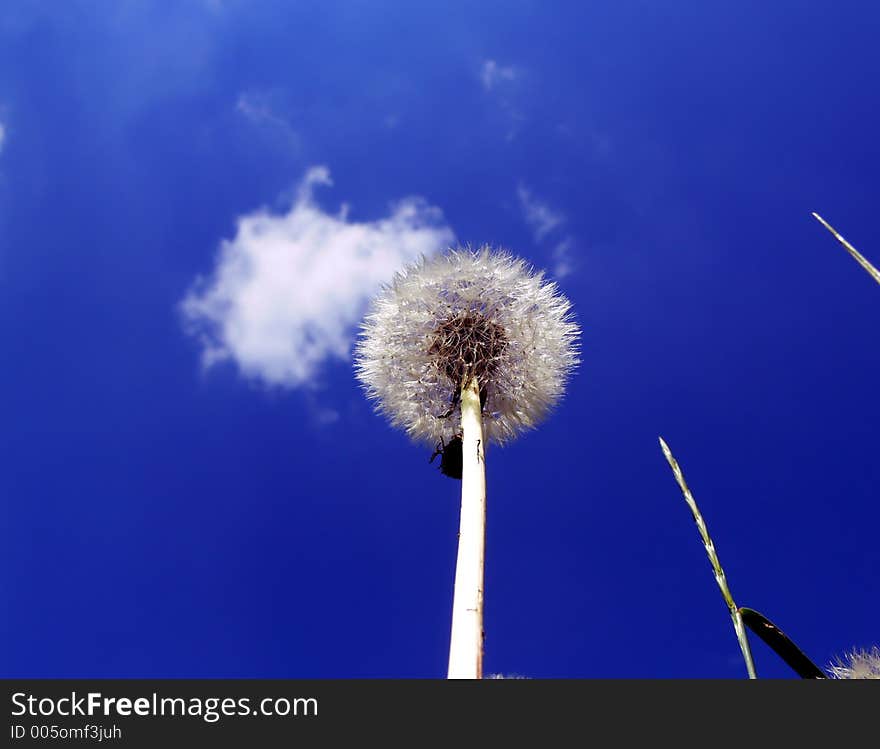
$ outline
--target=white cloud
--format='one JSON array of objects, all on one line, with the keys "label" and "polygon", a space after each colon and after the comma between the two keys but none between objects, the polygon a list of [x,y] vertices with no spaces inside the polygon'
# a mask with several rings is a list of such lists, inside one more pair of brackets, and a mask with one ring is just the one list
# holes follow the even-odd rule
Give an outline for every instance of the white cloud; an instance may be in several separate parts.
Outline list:
[{"label": "white cloud", "polygon": [[516,80],[518,76],[517,70],[511,66],[501,66],[494,60],[489,59],[483,62],[480,72],[480,76],[484,89],[488,91],[492,90],[498,83],[511,82]]},{"label": "white cloud", "polygon": [[574,265],[572,255],[573,241],[570,237],[566,237],[563,241],[559,242],[553,250],[552,254],[554,261],[554,276],[559,279],[563,278],[571,274],[574,269]]},{"label": "white cloud", "polygon": [[[536,243],[543,243],[552,234],[563,227],[566,221],[565,216],[553,208],[546,202],[538,198],[524,185],[520,182],[517,191],[524,218],[533,231],[533,236]],[[556,278],[562,278],[571,274],[574,269],[574,262],[572,252],[574,245],[574,241],[570,235],[565,235],[561,240],[557,241],[551,253],[554,263],[553,272]]]},{"label": "white cloud", "polygon": [[552,231],[564,223],[565,217],[551,208],[547,203],[535,197],[532,192],[522,184],[519,184],[517,191],[521,207],[526,221],[533,230],[535,240],[540,242]]},{"label": "white cloud", "polygon": [[287,126],[286,122],[274,113],[270,104],[270,94],[263,92],[244,92],[239,95],[236,102],[236,110],[248,119],[256,123],[266,123],[279,124]]},{"label": "white cloud", "polygon": [[5,137],[5,130],[4,126],[2,122],[0,122],[0,151],[1,153],[4,145]]},{"label": "white cloud", "polygon": [[523,68],[501,65],[495,60],[487,59],[480,65],[479,78],[486,93],[494,102],[502,115],[505,126],[504,139],[508,142],[513,141],[521,129],[526,119],[523,107],[524,102],[520,84],[524,74]]},{"label": "white cloud", "polygon": [[448,246],[455,238],[443,221],[442,211],[413,196],[392,205],[388,216],[373,222],[349,222],[345,204],[337,216],[326,213],[313,201],[313,186],[332,184],[328,168],[320,166],[309,169],[288,212],[278,215],[263,209],[239,218],[235,238],[222,241],[214,273],[197,279],[181,304],[186,326],[201,342],[203,363],[206,368],[223,361],[233,361],[244,375],[271,385],[298,387],[313,381],[325,360],[349,358],[355,329],[371,296],[404,264]]},{"label": "white cloud", "polygon": [[279,96],[269,91],[251,91],[241,93],[238,97],[235,105],[236,111],[256,127],[280,139],[286,146],[298,149],[300,142],[299,135],[286,118],[278,113],[279,109],[284,110],[283,102],[279,102]]}]

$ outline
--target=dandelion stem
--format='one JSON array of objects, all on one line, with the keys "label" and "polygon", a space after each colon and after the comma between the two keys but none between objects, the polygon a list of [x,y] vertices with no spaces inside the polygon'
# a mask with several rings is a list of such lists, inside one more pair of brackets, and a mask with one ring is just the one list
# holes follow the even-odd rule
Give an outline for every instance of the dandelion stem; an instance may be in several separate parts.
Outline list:
[{"label": "dandelion stem", "polygon": [[819,215],[814,212],[812,214],[844,247],[855,259],[873,278],[878,283],[880,283],[880,272],[865,258],[841,235]]},{"label": "dandelion stem", "polygon": [[462,448],[463,454],[461,515],[454,589],[448,679],[482,679],[483,633],[483,598],[486,504],[484,442],[478,381],[472,377],[461,391]]},{"label": "dandelion stem", "polygon": [[733,599],[727,583],[726,578],[704,520],[679,466],[665,441],[660,436],[659,441],[664,454],[682,491],[685,500],[692,513],[714,572],[715,578],[731,614],[735,631],[746,665],[748,673],[750,679],[757,679],[753,660],[748,641],[742,616]]}]

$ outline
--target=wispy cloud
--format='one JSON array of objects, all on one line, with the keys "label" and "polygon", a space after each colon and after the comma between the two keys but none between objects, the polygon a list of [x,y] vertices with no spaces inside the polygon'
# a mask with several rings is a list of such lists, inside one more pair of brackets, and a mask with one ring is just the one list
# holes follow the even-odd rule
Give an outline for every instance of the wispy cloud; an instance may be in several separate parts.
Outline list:
[{"label": "wispy cloud", "polygon": [[574,243],[571,237],[566,237],[553,248],[552,255],[554,262],[554,275],[558,278],[563,278],[571,274],[574,269],[574,264],[572,252]]},{"label": "wispy cloud", "polygon": [[251,91],[240,93],[236,101],[236,111],[256,124],[267,123],[289,127],[288,123],[274,112],[270,103],[271,95],[265,92]]},{"label": "wispy cloud", "polygon": [[6,134],[4,126],[2,122],[0,122],[0,152],[2,152],[4,146],[5,138]]},{"label": "wispy cloud", "polygon": [[392,205],[388,216],[371,222],[349,222],[346,204],[336,216],[323,211],[313,200],[314,186],[332,184],[327,167],[319,166],[309,169],[288,212],[278,215],[263,209],[239,218],[235,237],[222,242],[213,274],[197,279],[181,304],[186,329],[200,341],[204,367],[232,360],[244,376],[269,384],[293,388],[310,384],[328,359],[348,359],[356,327],[371,296],[404,264],[448,246],[454,238],[439,209],[414,196]]},{"label": "wispy cloud", "polygon": [[525,119],[522,104],[521,80],[523,76],[523,72],[521,68],[510,65],[502,65],[492,59],[482,61],[479,71],[479,79],[486,94],[492,98],[502,114],[505,121],[505,140],[509,142],[514,140],[524,123]]},{"label": "wispy cloud", "polygon": [[235,108],[238,113],[255,126],[279,137],[289,146],[298,148],[300,144],[300,136],[286,118],[278,111],[284,107],[278,100],[277,96],[271,92],[248,91],[240,94],[237,99]]},{"label": "wispy cloud", "polygon": [[[547,202],[537,197],[521,182],[516,189],[524,219],[532,230],[535,243],[543,243],[555,234],[560,234],[566,220],[565,215],[552,207]],[[551,253],[554,261],[554,274],[558,279],[571,274],[574,269],[573,253],[574,241],[570,235],[565,235],[556,241]]]},{"label": "wispy cloud", "polygon": [[489,59],[483,62],[480,72],[480,78],[484,87],[488,92],[501,83],[514,81],[518,78],[518,73],[516,68],[512,66],[505,66],[499,65],[495,60]]},{"label": "wispy cloud", "polygon": [[565,220],[564,216],[550,207],[549,204],[539,199],[524,185],[520,183],[517,189],[518,198],[526,221],[532,229],[536,241],[540,242],[551,232],[562,224]]}]

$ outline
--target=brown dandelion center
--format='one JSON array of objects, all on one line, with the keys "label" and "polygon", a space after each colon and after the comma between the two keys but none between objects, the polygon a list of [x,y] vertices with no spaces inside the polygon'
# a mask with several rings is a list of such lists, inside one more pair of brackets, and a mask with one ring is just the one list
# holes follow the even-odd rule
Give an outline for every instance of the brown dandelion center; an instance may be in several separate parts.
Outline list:
[{"label": "brown dandelion center", "polygon": [[461,312],[442,322],[435,330],[428,352],[435,360],[439,368],[458,388],[475,376],[481,386],[486,386],[497,368],[500,358],[508,343],[504,328],[475,312]]}]

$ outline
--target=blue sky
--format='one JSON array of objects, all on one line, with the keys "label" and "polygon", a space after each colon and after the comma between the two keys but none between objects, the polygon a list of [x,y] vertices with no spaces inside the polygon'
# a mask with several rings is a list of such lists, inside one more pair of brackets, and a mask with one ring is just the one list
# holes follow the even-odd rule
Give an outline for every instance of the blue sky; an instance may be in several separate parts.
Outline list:
[{"label": "blue sky", "polygon": [[[419,2],[5,2],[0,9],[0,446],[0,642],[0,674],[10,677],[443,677],[446,668],[458,516],[458,486],[427,463],[430,454],[372,412],[355,380],[349,351],[367,299],[406,259],[456,243],[501,245],[547,271],[571,300],[582,331],[582,361],[561,404],[540,428],[488,454],[486,671],[540,677],[742,677],[745,673],[729,619],[689,514],[656,442],[662,434],[679,460],[708,522],[736,600],[769,616],[821,665],[851,648],[876,645],[880,618],[877,484],[880,290],[809,213],[819,211],[876,264],[880,260],[877,34],[880,12],[855,1],[761,3]],[[792,675],[752,637],[759,676]]]}]

